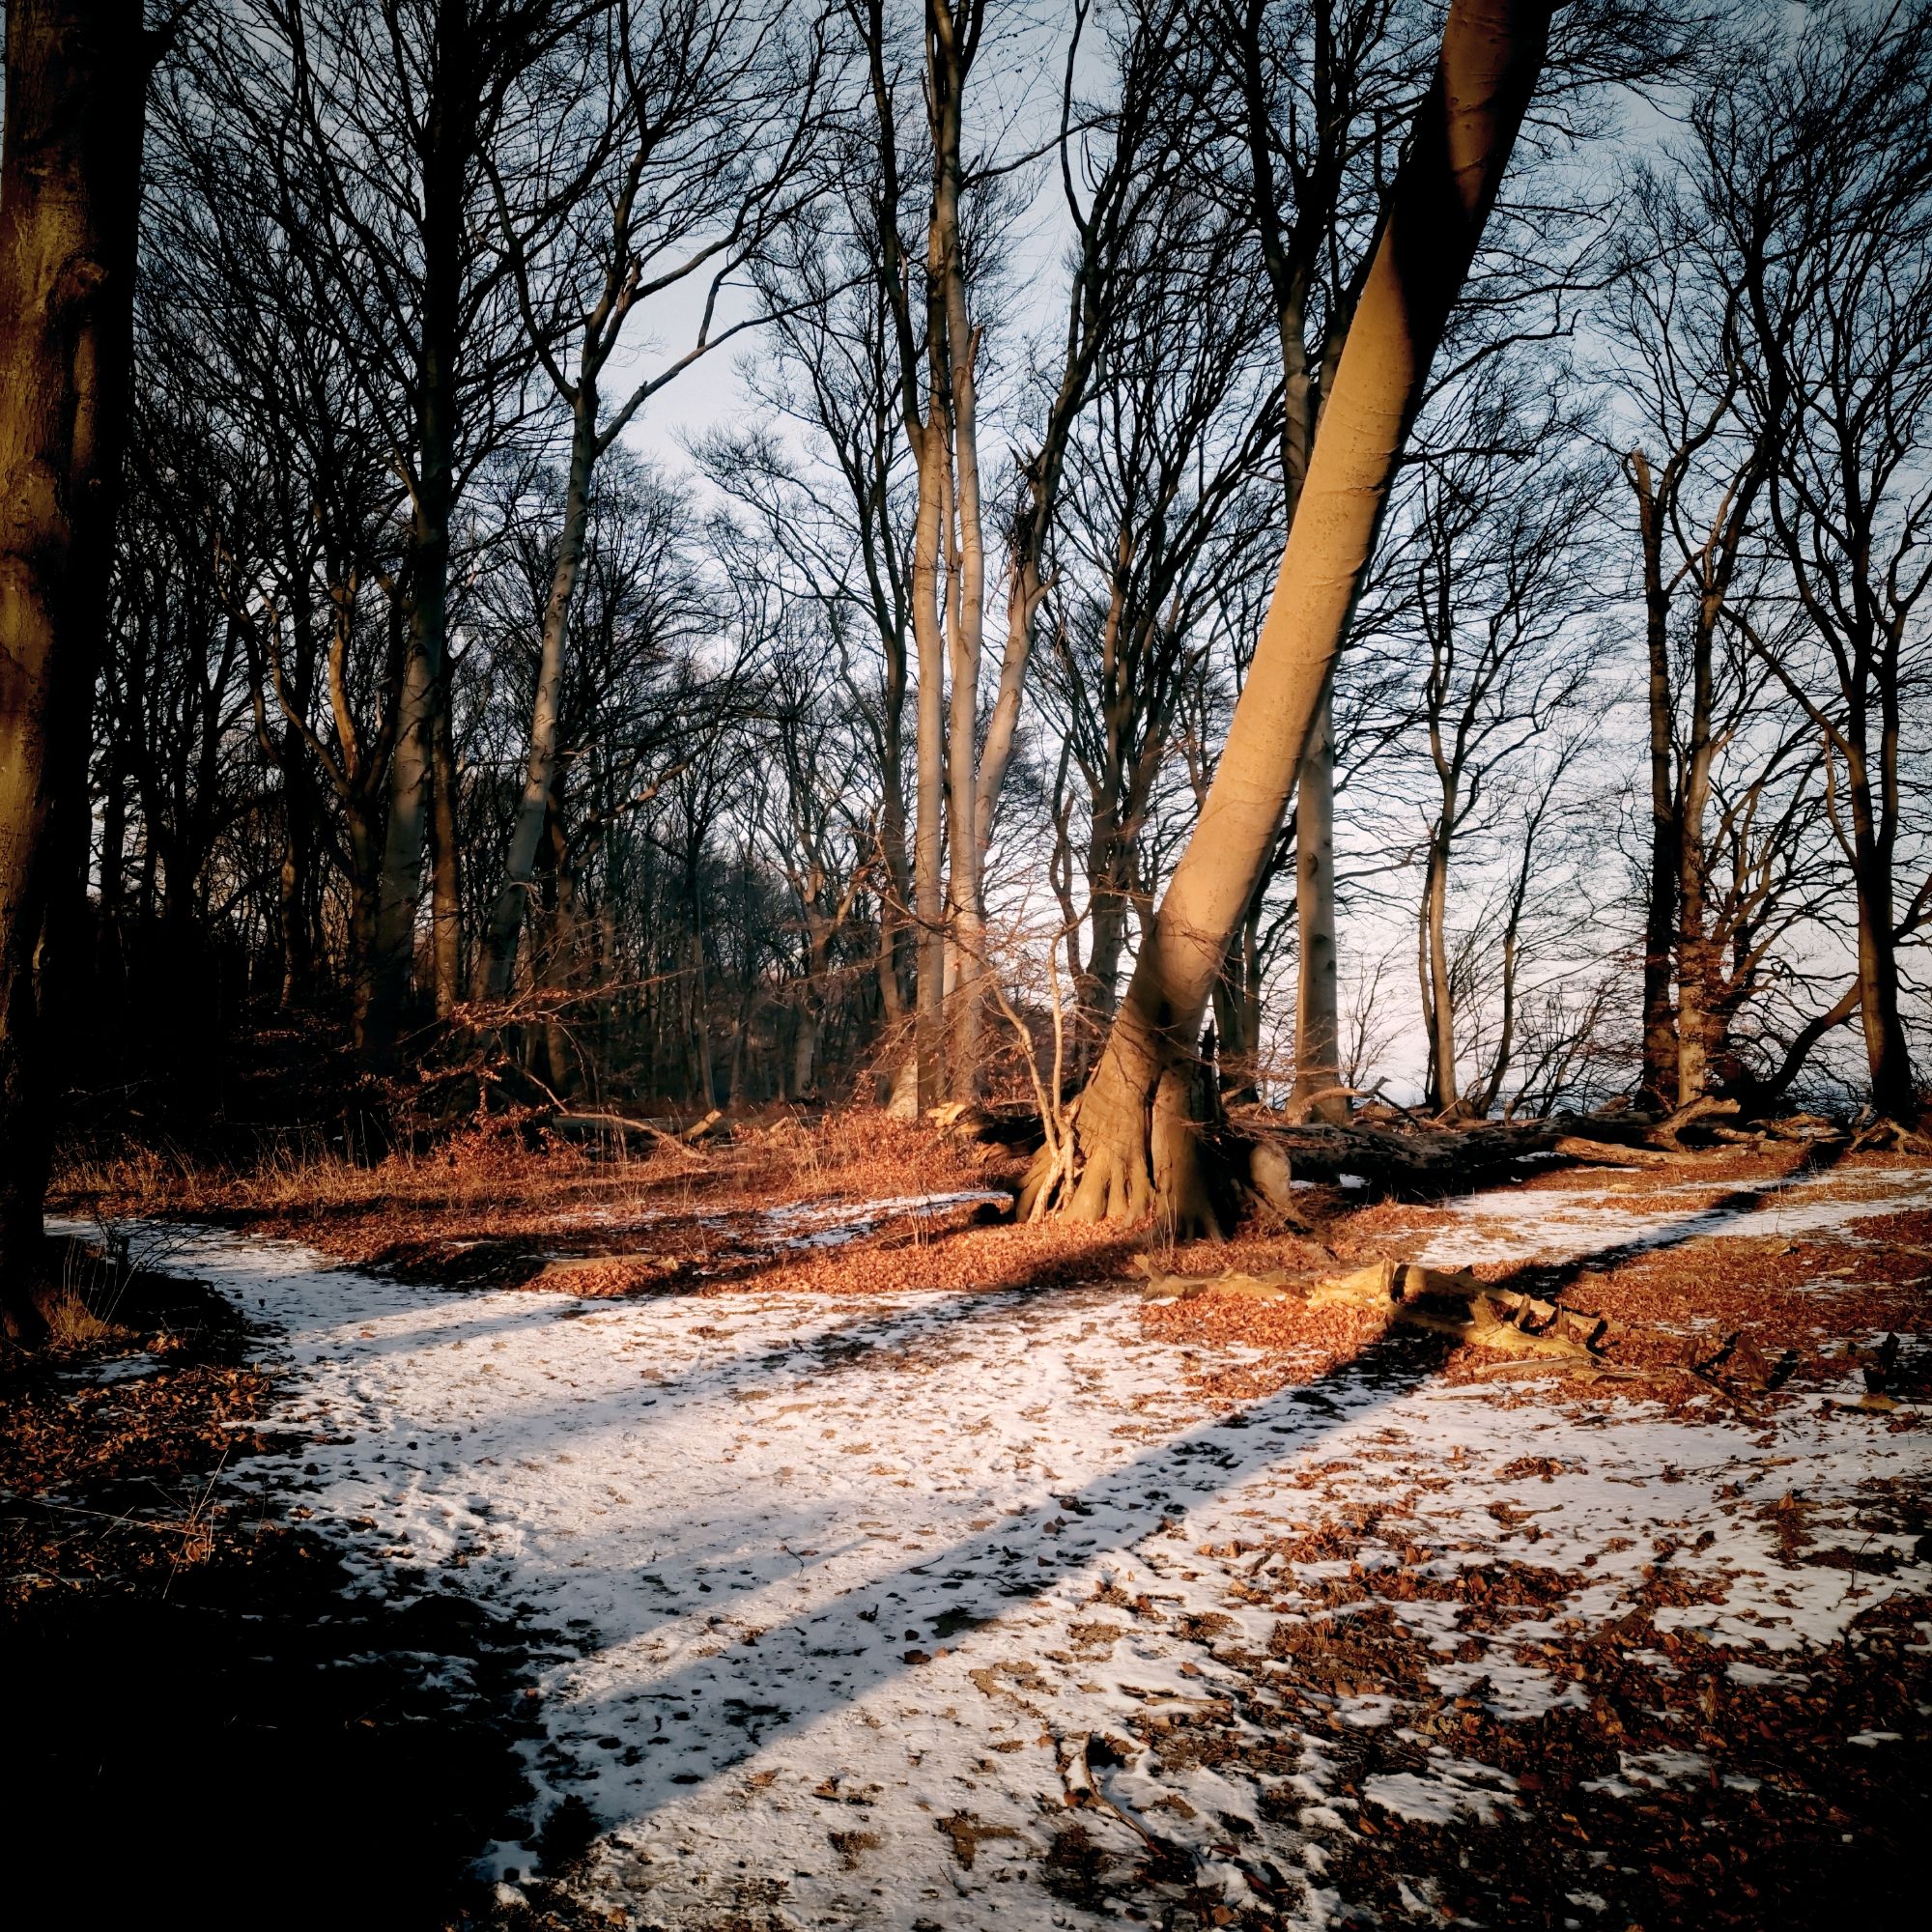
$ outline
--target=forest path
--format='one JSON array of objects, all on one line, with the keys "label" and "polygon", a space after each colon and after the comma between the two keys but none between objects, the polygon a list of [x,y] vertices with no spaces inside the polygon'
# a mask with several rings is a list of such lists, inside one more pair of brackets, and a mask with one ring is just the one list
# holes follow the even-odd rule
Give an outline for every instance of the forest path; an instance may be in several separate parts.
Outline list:
[{"label": "forest path", "polygon": [[[288,1372],[275,1424],[305,1440],[229,1473],[336,1539],[364,1587],[382,1592],[400,1565],[519,1624],[539,1661],[541,1735],[528,1759],[541,1803],[487,1854],[505,1909],[606,1910],[630,1926],[1037,1927],[1116,1922],[1321,1924],[1373,1882],[1386,1913],[1453,1911],[1428,1842],[1535,1806],[1537,1731],[1604,1704],[1581,1655],[1604,1635],[1675,1681],[1693,1652],[1723,1688],[1800,1686],[1855,1621],[1932,1583],[1899,1497],[1924,1496],[1932,1436],[1804,1397],[1761,1417],[1565,1396],[1549,1382],[1442,1383],[1404,1346],[1232,1410],[1195,1390],[1260,1352],[1147,1340],[1129,1289],[832,1298],[758,1292],[621,1300],[438,1292],[330,1265],[307,1249],[215,1231],[140,1224],[135,1245],[237,1300]],[[1495,1193],[1444,1209],[1434,1258],[1579,1255],[1632,1238],[1632,1204],[1576,1189],[1559,1197]],[[1721,1764],[1692,1712],[1676,1746],[1598,1740],[1595,1780],[1562,1777],[1566,1816],[1686,1787],[1749,1795],[1764,1779]],[[1852,1236],[1859,1214],[1932,1207],[1932,1175],[1903,1169],[1845,1199],[1793,1185],[1769,1211]],[[552,1848],[593,1822],[597,1838],[553,1890],[526,1843],[549,1819]],[[1580,1923],[1627,1904],[1608,1876],[1577,1882]],[[1701,1210],[1652,1195],[1643,1209],[1662,1236]],[[1360,1862],[1392,1830],[1407,1849],[1384,1869]],[[1603,1865],[1582,1841],[1568,1878]]]}]

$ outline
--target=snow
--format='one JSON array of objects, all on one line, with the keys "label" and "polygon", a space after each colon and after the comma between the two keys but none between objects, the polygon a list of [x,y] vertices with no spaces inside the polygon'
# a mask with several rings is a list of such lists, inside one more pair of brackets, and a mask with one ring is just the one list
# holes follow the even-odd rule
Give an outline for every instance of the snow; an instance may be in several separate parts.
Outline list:
[{"label": "snow", "polygon": [[1507,1794],[1515,1781],[1492,1768],[1450,1759],[1429,1776],[1406,1773],[1370,1776],[1363,1783],[1364,1796],[1389,1810],[1418,1822],[1451,1826],[1462,1816],[1473,1817],[1478,1823],[1489,1823],[1515,1801]]},{"label": "snow", "polygon": [[[1624,1253],[1720,1233],[1727,1237],[1792,1237],[1828,1231],[1855,1233],[1860,1218],[1932,1207],[1932,1170],[1921,1167],[1836,1173],[1826,1170],[1760,1186],[1746,1186],[1712,1203],[1708,1181],[1647,1189],[1640,1197],[1608,1187],[1568,1186],[1534,1191],[1493,1190],[1441,1203],[1447,1223],[1414,1258],[1426,1265],[1444,1266],[1542,1258],[1564,1259],[1603,1247],[1609,1236]],[[1682,1197],[1693,1197],[1701,1204],[1687,1209]]]},{"label": "snow", "polygon": [[1607,1792],[1617,1796],[1638,1796],[1638,1788],[1702,1780],[1709,1775],[1710,1759],[1702,1753],[1688,1750],[1662,1749],[1643,1753],[1620,1753],[1621,1776],[1583,1781],[1582,1789]]},{"label": "snow", "polygon": [[164,1366],[161,1360],[151,1353],[143,1351],[92,1364],[83,1369],[71,1373],[71,1379],[91,1385],[103,1385],[144,1378],[155,1374]]},{"label": "snow", "polygon": [[[1321,1564],[1275,1571],[1264,1602],[1246,1588],[1261,1544],[1374,1505],[1389,1527],[1360,1542],[1364,1567],[1415,1560],[1439,1577],[1500,1560],[1583,1576],[1580,1588],[1459,1654],[1452,1604],[1401,1605],[1440,1655],[1435,1686],[1517,1719],[1581,1694],[1518,1647],[1630,1609],[1646,1565],[1670,1562],[1700,1600],[1654,1617],[1762,1654],[1740,1682],[1835,1639],[1872,1603],[1926,1580],[1906,1538],[1874,1537],[1849,1520],[1868,1481],[1926,1475],[1925,1437],[1798,1403],[1755,1435],[1635,1404],[1576,1410],[1538,1401],[1523,1382],[1450,1386],[1350,1369],[1228,1412],[1193,1394],[1186,1373],[1254,1359],[1253,1351],[1146,1340],[1131,1289],[825,1298],[759,1290],[611,1301],[529,1293],[449,1293],[333,1266],[304,1248],[210,1230],[134,1226],[132,1244],[213,1284],[259,1324],[265,1359],[285,1371],[275,1427],[302,1439],[229,1469],[230,1490],[304,1505],[372,1593],[406,1568],[517,1623],[538,1654],[542,1736],[526,1749],[539,1810],[581,1798],[603,1831],[576,1888],[636,1925],[702,1926],[755,1908],[780,1925],[889,1928],[1104,1923],[1041,1885],[1040,1862],[1073,1795],[1090,1836],[1124,1856],[1151,1830],[1238,1904],[1260,1853],[1313,1881],[1322,1870],[1321,1833],[1347,1827],[1325,1740],[1311,1737],[1291,1776],[1266,1769],[1266,1690],[1244,1670]],[[1732,1216],[1594,1189],[1463,1201],[1425,1260],[1563,1252],[1706,1228],[1793,1233],[1911,1205],[1932,1186],[1918,1173],[1864,1200],[1827,1199],[1799,1185]],[[1426,1766],[1369,1776],[1364,1800],[1409,1817],[1475,1827],[1516,1804],[1503,1774],[1432,1747]],[[1769,1508],[1799,1492],[1815,1546],[1894,1550],[1889,1577],[1785,1562]],[[765,1220],[783,1239],[823,1236],[972,1195],[774,1210]],[[1208,1712],[1234,1725],[1243,1749],[1212,1766],[1134,1737],[1128,1718],[1190,1719]],[[1695,1752],[1626,1760],[1618,1789],[1693,1776]],[[484,1875],[514,1889],[535,1862],[525,1841],[493,1846]],[[1344,1715],[1368,1729],[1400,1721],[1389,1699],[1354,1696]],[[1316,1923],[1336,1897],[1311,1882],[1303,1909]],[[1291,1822],[1262,1795],[1290,1790]],[[1555,1473],[1503,1476],[1531,1458]]]}]

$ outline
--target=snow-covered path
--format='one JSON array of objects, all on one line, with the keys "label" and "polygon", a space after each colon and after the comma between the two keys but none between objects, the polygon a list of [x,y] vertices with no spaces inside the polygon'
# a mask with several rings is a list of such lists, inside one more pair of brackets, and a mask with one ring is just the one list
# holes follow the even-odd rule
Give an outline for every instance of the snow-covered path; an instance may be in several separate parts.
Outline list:
[{"label": "snow-covered path", "polygon": [[[1094,1839],[1131,1852],[1150,1820],[1236,1909],[1294,1889],[1311,1922],[1332,1910],[1317,1838],[1335,1803],[1318,1740],[1286,1753],[1264,1678],[1244,1665],[1340,1563],[1286,1563],[1262,1581],[1254,1550],[1349,1512],[1374,1512],[1353,1560],[1442,1577],[1498,1559],[1589,1577],[1564,1603],[1492,1638],[1479,1662],[1441,1595],[1401,1606],[1437,1657],[1429,1677],[1444,1694],[1475,1686],[1504,1715],[1529,1715],[1573,1692],[1520,1648],[1570,1619],[1616,1616],[1664,1537],[1709,1601],[1655,1617],[1779,1652],[1828,1640],[1879,1594],[1927,1581],[1911,1564],[1875,1580],[1783,1560],[1765,1505],[1801,1491],[1824,1540],[1873,1478],[1926,1474],[1927,1443],[1805,1406],[1753,1439],[1731,1425],[1522,1403],[1520,1387],[1445,1386],[1367,1363],[1228,1414],[1189,1394],[1186,1373],[1252,1357],[1146,1341],[1125,1290],[835,1299],[763,1293],[621,1301],[423,1290],[332,1266],[298,1246],[158,1227],[134,1235],[242,1304],[290,1371],[277,1422],[307,1443],[231,1472],[333,1532],[372,1591],[408,1565],[540,1633],[543,1737],[529,1767],[546,1809],[581,1798],[604,1834],[575,1888],[639,1925],[708,1925],[733,1911],[772,1924],[917,1928],[1105,1923],[1045,1880],[1071,1792]],[[1519,1194],[1479,1197],[1461,1211],[1489,1256],[1628,1239],[1629,1205],[1570,1193],[1556,1224]],[[1482,1818],[1512,1803],[1510,1778],[1441,1747],[1366,1796],[1415,1816]],[[1234,1754],[1145,1747],[1147,1732],[1212,1706],[1238,1742]],[[508,1838],[489,1858],[505,1884],[524,1880],[533,1854]],[[1353,1723],[1388,1722],[1385,1700],[1359,1697]]]}]

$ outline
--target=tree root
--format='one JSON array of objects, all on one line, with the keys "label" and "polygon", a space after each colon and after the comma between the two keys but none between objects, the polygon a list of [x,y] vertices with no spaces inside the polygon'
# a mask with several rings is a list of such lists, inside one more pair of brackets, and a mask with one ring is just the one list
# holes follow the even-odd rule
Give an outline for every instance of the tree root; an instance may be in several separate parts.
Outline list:
[{"label": "tree root", "polygon": [[1222,1238],[1234,1223],[1234,1188],[1227,1151],[1203,1117],[1199,1069],[1170,1068],[1158,1075],[1151,1101],[1141,1101],[1116,1070],[1104,1065],[1101,1073],[1050,1132],[1023,1180],[1016,1211],[1021,1220],[1037,1221],[1052,1213],[1085,1223],[1154,1221],[1168,1239]]}]

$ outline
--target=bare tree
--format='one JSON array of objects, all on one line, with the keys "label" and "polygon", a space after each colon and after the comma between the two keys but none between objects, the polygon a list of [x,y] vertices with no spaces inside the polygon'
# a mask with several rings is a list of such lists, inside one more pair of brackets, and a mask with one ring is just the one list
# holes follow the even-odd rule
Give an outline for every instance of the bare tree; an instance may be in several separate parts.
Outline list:
[{"label": "bare tree", "polygon": [[[1589,571],[1592,511],[1600,477],[1562,466],[1553,449],[1561,425],[1534,419],[1539,399],[1519,397],[1488,371],[1482,396],[1472,399],[1447,452],[1419,466],[1411,497],[1413,522],[1389,567],[1410,591],[1404,603],[1419,636],[1421,678],[1413,712],[1428,760],[1422,806],[1424,865],[1417,919],[1417,961],[1424,1027],[1431,1042],[1424,1103],[1449,1114],[1467,1111],[1458,1068],[1457,986],[1451,968],[1451,867],[1465,840],[1473,842],[1518,803],[1511,795],[1520,760],[1562,723],[1585,687],[1589,671],[1577,630],[1590,619],[1589,599],[1579,592]],[[1506,923],[1506,943],[1514,943],[1528,880],[1520,871],[1516,920]]]},{"label": "bare tree", "polygon": [[1832,823],[1857,900],[1859,1005],[1874,1108],[1896,1122],[1915,1119],[1918,1103],[1900,1001],[1899,948],[1932,911],[1932,877],[1897,904],[1907,803],[1900,763],[1928,669],[1921,606],[1932,582],[1932,492],[1923,459],[1932,423],[1932,159],[1921,135],[1932,109],[1932,14],[1921,5],[1897,5],[1873,17],[1851,8],[1828,8],[1809,17],[1789,45],[1751,49],[1728,87],[1703,98],[1692,120],[1700,213],[1722,232],[1739,267],[1739,332],[1752,432],[1772,450],[1765,495],[1770,524],[1802,621],[1774,636],[1734,604],[1724,610],[1819,732],[1830,763]]},{"label": "bare tree", "polygon": [[[607,38],[598,40],[585,100],[572,100],[560,123],[583,120],[575,143],[562,136],[545,166],[526,167],[513,185],[487,155],[530,348],[570,417],[561,534],[543,622],[543,655],[531,713],[527,773],[484,948],[484,992],[496,1002],[507,996],[556,763],[559,695],[572,595],[582,560],[593,469],[649,400],[714,349],[761,318],[754,314],[720,324],[719,300],[777,225],[793,219],[816,185],[810,179],[824,44],[814,34],[798,46],[784,29],[784,11],[739,0],[684,0],[638,14],[618,0]],[[690,345],[638,381],[607,414],[601,386],[631,320],[690,286],[703,288],[701,315]]]},{"label": "bare tree", "polygon": [[1267,619],[1198,825],[1166,894],[1095,1075],[1081,1096],[1078,1138],[1083,1170],[1067,1193],[1068,1211],[1087,1218],[1143,1214],[1155,1204],[1177,1228],[1218,1228],[1221,1219],[1200,1167],[1189,1105],[1187,1064],[1216,975],[1270,849],[1375,538],[1396,464],[1454,301],[1471,263],[1545,55],[1550,10],[1494,0],[1460,0],[1449,13],[1436,76],[1417,115],[1408,150],[1392,185],[1384,225],[1344,344]]}]

